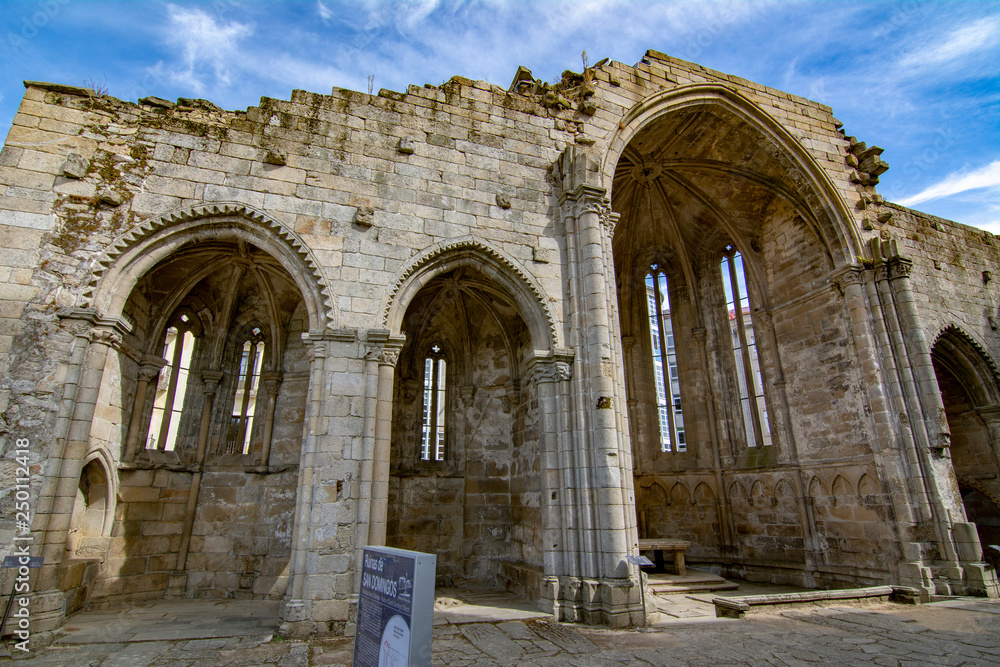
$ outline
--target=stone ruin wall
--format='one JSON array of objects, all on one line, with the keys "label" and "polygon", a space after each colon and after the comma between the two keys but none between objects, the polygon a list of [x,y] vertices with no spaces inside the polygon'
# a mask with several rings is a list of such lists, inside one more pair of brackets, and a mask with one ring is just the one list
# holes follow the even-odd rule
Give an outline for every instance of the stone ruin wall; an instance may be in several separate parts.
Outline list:
[{"label": "stone ruin wall", "polygon": [[[654,53],[634,68],[610,61],[588,70],[595,103],[592,115],[535,97],[456,77],[443,84],[372,95],[337,89],[327,96],[295,90],[288,101],[267,99],[244,112],[226,112],[203,100],[182,100],[180,106],[150,97],[140,105],[91,96],[81,89],[48,85],[29,86],[0,158],[0,186],[4,200],[0,231],[6,266],[0,276],[0,376],[6,377],[0,404],[6,425],[36,442],[37,480],[54,469],[49,447],[62,385],[58,363],[69,355],[70,336],[55,325],[55,308],[85,305],[96,257],[132,227],[172,211],[217,202],[238,202],[283,222],[308,246],[331,296],[332,327],[366,330],[382,327],[383,296],[408,260],[435,243],[472,236],[500,249],[528,271],[548,295],[559,338],[566,338],[564,238],[550,168],[566,145],[582,146],[599,156],[614,145],[622,115],[650,93],[692,83],[721,83],[735,88],[785,127],[809,151],[850,207],[869,189],[853,180],[849,148],[827,106]],[[813,475],[807,482],[823,540],[837,540],[847,570],[885,569],[885,505],[872,458],[844,304],[834,288],[801,283],[802,269],[821,275],[831,267],[796,264],[797,251],[816,240],[799,229],[766,230],[769,276],[774,292],[813,291],[822,296],[775,316],[775,327],[789,380],[794,432]],[[734,530],[745,539],[739,558],[753,566],[799,562],[803,538],[788,488],[793,484],[767,462],[735,461],[724,490],[708,474],[665,470],[637,480],[639,512],[661,533],[694,540],[693,559],[718,557],[719,517],[698,502],[723,494],[732,508]],[[929,340],[957,317],[997,355],[997,337],[984,314],[1000,317],[982,286],[981,265],[999,268],[993,238],[948,223],[935,230],[925,217],[896,207],[890,230],[914,265],[915,288],[923,281],[937,298],[921,305]],[[327,398],[332,417],[318,433],[332,444],[316,461],[330,492],[317,508],[314,537],[329,550],[322,566],[339,575],[326,599],[349,590],[348,549],[358,464],[351,456],[364,419],[350,400]],[[288,486],[253,485],[225,494],[230,485],[222,474],[203,491],[218,499],[211,507],[226,525],[220,544],[192,545],[192,569],[218,555],[228,564],[254,554],[255,545],[236,546],[252,518],[242,515],[244,504],[277,493],[272,520],[287,511]],[[173,485],[164,473],[158,483],[137,472],[122,477],[120,510],[123,527],[134,518],[149,546],[175,521],[168,496]],[[147,590],[159,589],[170,546],[165,543],[129,557]],[[328,365],[330,395],[355,396],[363,363],[337,360]],[[234,586],[257,595],[280,595],[282,545],[267,547],[279,556],[264,585]],[[123,426],[112,401],[105,415],[107,443],[114,446]],[[817,356],[837,389],[835,411],[816,376]],[[572,108],[588,93],[571,79],[560,93]],[[212,582],[207,564],[198,595],[233,587],[234,581]],[[352,343],[336,343],[334,355],[357,356]],[[9,490],[12,463],[5,459],[0,479]],[[204,515],[195,533],[220,527]],[[143,503],[157,504],[156,516],[143,516]],[[857,209],[855,224],[863,230],[866,213]],[[108,585],[107,596],[124,590],[124,583]]]}]

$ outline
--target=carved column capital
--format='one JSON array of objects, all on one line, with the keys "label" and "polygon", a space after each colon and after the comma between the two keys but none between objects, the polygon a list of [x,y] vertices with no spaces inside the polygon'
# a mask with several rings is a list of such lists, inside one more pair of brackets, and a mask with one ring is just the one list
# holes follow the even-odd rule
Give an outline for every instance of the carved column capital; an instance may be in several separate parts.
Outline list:
[{"label": "carved column capital", "polygon": [[207,395],[214,395],[223,376],[224,375],[222,371],[203,371],[201,375],[203,383],[203,392]]},{"label": "carved column capital", "polygon": [[572,378],[572,369],[570,364],[562,361],[545,360],[536,362],[530,366],[527,372],[527,379],[530,383],[553,382],[566,381]]},{"label": "carved column capital", "polygon": [[397,348],[383,348],[378,358],[379,366],[384,366],[395,367],[398,362],[400,354],[400,350]]},{"label": "carved column capital", "polygon": [[158,375],[159,371],[168,363],[166,359],[153,355],[145,355],[141,361],[138,370],[138,377],[139,381],[149,382]]},{"label": "carved column capital", "polygon": [[900,278],[905,278],[910,276],[912,271],[912,261],[902,257],[895,257],[886,263],[888,270],[888,279],[893,280]]},{"label": "carved column capital", "polygon": [[272,397],[276,396],[278,389],[283,381],[283,373],[280,371],[267,371],[260,374],[260,382],[264,387],[268,395]]},{"label": "carved column capital", "polygon": [[835,275],[830,278],[830,282],[844,295],[850,285],[861,285],[864,283],[866,269],[862,266],[850,266],[843,269]]}]

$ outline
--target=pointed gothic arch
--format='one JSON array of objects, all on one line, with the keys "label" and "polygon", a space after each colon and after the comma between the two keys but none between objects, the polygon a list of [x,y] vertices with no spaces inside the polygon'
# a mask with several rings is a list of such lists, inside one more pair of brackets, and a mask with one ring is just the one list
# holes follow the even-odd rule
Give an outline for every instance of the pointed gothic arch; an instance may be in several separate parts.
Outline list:
[{"label": "pointed gothic arch", "polygon": [[863,243],[850,209],[826,172],[795,136],[751,100],[727,86],[713,82],[680,86],[652,94],[634,105],[623,117],[611,137],[600,168],[603,184],[610,193],[619,161],[633,140],[644,128],[677,111],[699,107],[722,109],[754,129],[769,141],[775,154],[793,177],[798,191],[752,171],[709,160],[688,161],[686,167],[704,172],[724,172],[739,176],[752,182],[764,183],[788,201],[821,238],[836,266],[855,264],[858,257],[864,254]]},{"label": "pointed gothic arch", "polygon": [[470,267],[489,278],[513,301],[531,332],[532,343],[536,350],[553,350],[562,344],[552,312],[546,304],[545,291],[529,272],[510,256],[482,241],[469,236],[439,243],[427,249],[412,259],[397,272],[392,288],[383,299],[383,326],[393,334],[400,333],[404,315],[415,295],[435,277],[462,267]]},{"label": "pointed gothic arch", "polygon": [[140,278],[165,258],[185,246],[202,241],[239,240],[256,246],[276,259],[292,277],[303,296],[309,316],[309,330],[320,330],[335,326],[339,319],[333,294],[326,283],[319,264],[312,252],[290,227],[255,209],[240,203],[214,203],[185,207],[144,222],[120,236],[96,261],[91,280],[85,292],[86,303],[105,316],[119,316],[133,286]]},{"label": "pointed gothic arch", "polygon": [[949,324],[939,332],[932,346],[932,358],[935,365],[947,371],[956,379],[960,381],[970,400],[977,407],[995,406],[1000,404],[1000,373],[996,363],[987,352],[985,346],[979,343],[962,328],[954,324]]}]

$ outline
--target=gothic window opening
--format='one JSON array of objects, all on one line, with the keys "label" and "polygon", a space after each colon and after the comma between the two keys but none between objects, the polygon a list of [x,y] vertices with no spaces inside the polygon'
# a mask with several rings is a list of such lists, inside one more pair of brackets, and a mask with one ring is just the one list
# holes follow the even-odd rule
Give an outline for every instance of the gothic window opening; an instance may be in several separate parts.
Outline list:
[{"label": "gothic window opening", "polygon": [[227,438],[226,453],[240,453],[244,455],[249,454],[259,389],[259,379],[264,349],[264,343],[261,327],[253,327],[241,346],[238,373],[238,380],[233,402]]},{"label": "gothic window opening", "polygon": [[430,354],[425,358],[424,371],[424,403],[420,457],[421,461],[444,461],[445,453],[446,366],[442,348],[437,343],[430,347]]},{"label": "gothic window opening", "polygon": [[732,245],[726,247],[720,266],[722,279],[726,295],[727,325],[730,332],[736,371],[741,413],[746,440],[748,447],[767,446],[772,444],[757,348],[746,277],[742,256]]},{"label": "gothic window opening", "polygon": [[195,316],[187,311],[176,316],[166,331],[162,356],[169,362],[160,372],[157,384],[146,444],[146,448],[172,452],[175,448],[188,386],[189,375],[195,340],[195,336],[192,330],[195,325]]},{"label": "gothic window opening", "polygon": [[654,263],[646,277],[647,307],[652,348],[658,419],[662,452],[683,452],[687,449],[683,416],[681,405],[681,395],[675,344],[666,274]]}]

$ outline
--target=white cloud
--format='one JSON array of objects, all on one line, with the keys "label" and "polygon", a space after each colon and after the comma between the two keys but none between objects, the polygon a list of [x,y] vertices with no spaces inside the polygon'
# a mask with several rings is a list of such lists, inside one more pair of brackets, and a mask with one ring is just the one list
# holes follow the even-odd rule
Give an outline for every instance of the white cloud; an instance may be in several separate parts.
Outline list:
[{"label": "white cloud", "polygon": [[221,23],[201,9],[190,9],[168,4],[169,26],[168,42],[180,48],[184,67],[170,72],[171,78],[182,85],[186,85],[200,93],[207,89],[206,70],[210,70],[219,84],[226,85],[230,82],[232,68],[239,60],[239,42],[253,33],[253,25],[236,22]]},{"label": "white cloud", "polygon": [[332,10],[321,0],[317,0],[317,11],[324,22],[328,22],[333,16]]},{"label": "white cloud", "polygon": [[971,55],[985,48],[995,47],[1000,37],[1000,18],[988,17],[951,31],[940,44],[929,46],[924,43],[903,56],[899,62],[900,66],[906,68],[914,68],[944,65]]},{"label": "white cloud", "polygon": [[996,160],[985,166],[967,173],[954,173],[947,176],[941,181],[910,197],[902,199],[898,203],[904,206],[910,206],[927,201],[945,197],[975,189],[1000,187],[1000,160]]}]

